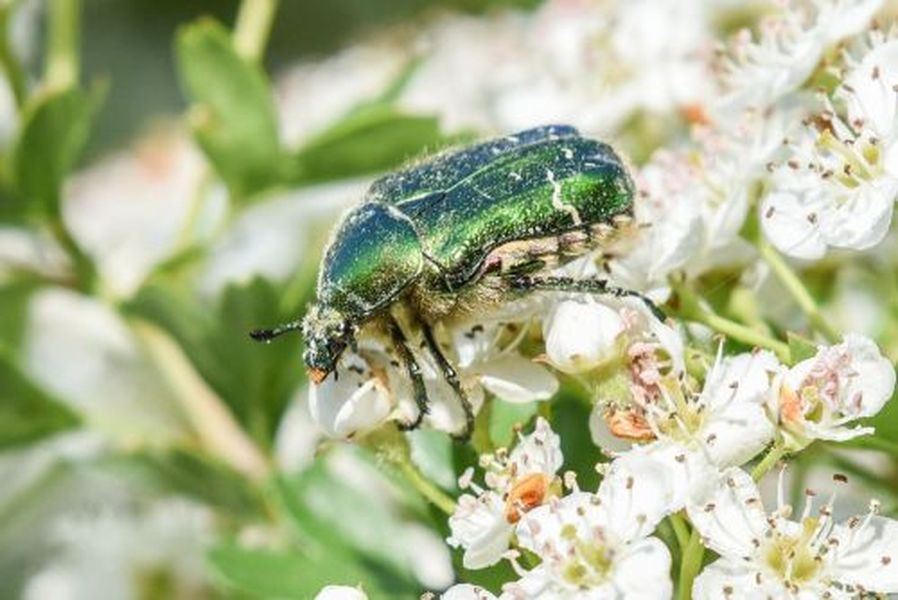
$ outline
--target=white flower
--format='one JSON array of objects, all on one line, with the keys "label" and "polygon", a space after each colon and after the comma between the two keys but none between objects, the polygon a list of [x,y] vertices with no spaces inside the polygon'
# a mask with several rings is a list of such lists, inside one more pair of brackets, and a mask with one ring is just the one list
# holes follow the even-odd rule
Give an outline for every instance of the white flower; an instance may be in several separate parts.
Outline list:
[{"label": "white flower", "polygon": [[239,213],[227,229],[211,244],[197,285],[204,296],[213,297],[230,283],[249,282],[257,275],[273,281],[285,281],[296,274],[302,260],[308,258],[309,246],[314,239],[314,232],[327,228],[348,204],[356,202],[363,196],[368,183],[354,180],[320,184],[262,198]]},{"label": "white flower", "polygon": [[847,107],[842,117],[827,99],[824,111],[816,118],[810,120],[792,148],[792,157],[775,173],[774,186],[761,205],[762,225],[766,237],[781,251],[798,259],[820,259],[830,247],[865,250],[881,242],[889,229],[898,192],[898,128],[896,118],[898,102],[898,40],[885,41],[875,37],[873,47],[853,67],[835,93],[835,99]]},{"label": "white flower", "polygon": [[429,52],[400,98],[400,104],[419,110],[436,111],[449,130],[474,126],[485,130],[508,131],[548,122],[568,122],[587,131],[606,133],[619,129],[629,117],[640,113],[665,114],[700,103],[709,96],[711,86],[703,53],[710,47],[713,22],[723,12],[701,0],[685,0],[673,3],[662,0],[638,0],[612,3],[574,2],[546,2],[531,13],[503,11],[481,18],[458,17],[439,20],[421,35],[421,45]]},{"label": "white flower", "polygon": [[624,332],[626,325],[618,311],[591,297],[574,300],[563,300],[553,306],[543,324],[546,354],[554,367],[566,373],[579,373],[588,371],[601,364],[617,351],[617,338]]},{"label": "white flower", "polygon": [[[375,429],[387,420],[393,408],[394,403],[388,386],[389,382],[385,381],[381,371],[370,366],[368,362],[361,355],[346,353],[342,358],[337,368],[336,376],[330,376],[318,385],[312,384],[309,389],[309,411],[312,418],[327,435],[337,438],[348,439]],[[373,349],[368,354],[368,358],[374,360],[375,355],[383,361],[386,357]]]},{"label": "white flower", "polygon": [[649,536],[665,512],[668,474],[655,464],[646,461],[638,471],[620,472],[613,466],[595,494],[577,491],[527,513],[516,528],[520,546],[539,556],[542,563],[527,572],[517,565],[522,577],[517,581],[506,585],[504,591],[513,598],[546,597],[560,600],[570,598],[662,600],[671,596],[672,586],[669,575],[671,560],[667,547],[658,539]]},{"label": "white flower", "polygon": [[190,433],[176,396],[151,365],[144,347],[118,313],[105,303],[61,288],[45,288],[34,293],[30,300],[22,352],[24,368],[37,383],[82,416],[93,429],[111,440],[123,443],[144,443],[159,447],[187,439]]},{"label": "white flower", "polygon": [[544,419],[538,418],[533,432],[521,438],[517,446],[507,455],[503,452],[482,457],[487,469],[486,480],[487,490],[470,483],[470,475],[463,476],[462,487],[470,487],[478,495],[464,494],[459,498],[456,510],[449,520],[451,535],[447,541],[451,546],[464,548],[463,565],[469,569],[479,569],[497,563],[508,549],[515,525],[525,513],[544,503],[557,487],[556,474],[562,463],[559,438]]},{"label": "white flower", "polygon": [[367,596],[362,590],[357,587],[344,586],[340,585],[327,585],[315,596],[315,600],[367,600]]},{"label": "white flower", "polygon": [[[197,194],[202,192],[203,161],[200,154],[183,133],[176,130],[159,130],[132,150],[115,155],[76,175],[67,183],[62,208],[65,221],[74,236],[95,261],[106,290],[125,297],[134,293],[156,264],[168,257],[180,241],[183,232],[194,236],[195,231],[183,231]],[[202,216],[215,219],[201,211]]]},{"label": "white flower", "polygon": [[[635,386],[647,371],[683,372],[683,344],[678,334],[652,314],[641,299],[592,298],[581,296],[575,299],[566,299],[556,303],[543,324],[547,360],[552,366],[569,373],[583,373],[614,364],[619,361],[631,371]],[[620,369],[612,369],[616,374]]]},{"label": "white flower", "polygon": [[750,107],[762,109],[771,105],[787,94],[796,90],[806,82],[823,57],[826,50],[839,41],[862,30],[883,4],[882,0],[815,0],[811,3],[790,2],[784,5],[779,13],[762,19],[758,39],[753,41],[749,30],[741,31],[723,65],[723,80],[729,92],[719,100],[717,110],[734,113]]},{"label": "white flower", "polygon": [[717,485],[711,485],[687,507],[690,519],[709,547],[721,556],[705,569],[694,582],[693,597],[697,600],[733,600],[766,597],[802,600],[816,598],[854,598],[861,592],[898,593],[898,522],[877,516],[874,502],[868,515],[852,518],[840,524],[833,523],[831,500],[814,513],[812,492],[808,494],[804,510],[798,521],[790,520],[792,508],[781,504],[773,513],[765,513],[757,486],[747,473],[733,468],[726,471]]},{"label": "white flower", "polygon": [[655,461],[673,474],[670,511],[682,508],[690,495],[720,468],[743,464],[755,456],[773,440],[776,427],[767,417],[764,403],[770,389],[771,379],[779,369],[779,363],[770,352],[757,352],[720,359],[708,374],[701,395],[689,398],[679,386],[663,383],[660,387],[660,397],[641,408],[639,415],[656,439],[652,442],[623,453],[613,462],[625,470],[646,460]]},{"label": "white flower", "polygon": [[496,596],[483,588],[478,586],[467,584],[456,584],[440,595],[441,600],[496,600]]},{"label": "white flower", "polygon": [[669,293],[667,278],[669,274],[686,266],[690,260],[699,254],[703,246],[704,234],[700,203],[695,192],[695,181],[691,174],[695,171],[682,161],[679,154],[661,151],[654,154],[650,162],[635,175],[638,194],[634,207],[638,229],[630,247],[619,256],[609,261],[608,266],[612,281],[622,287],[641,291],[656,301],[666,300]]},{"label": "white flower", "polygon": [[850,334],[838,345],[820,348],[816,356],[798,363],[781,376],[779,385],[774,387],[769,403],[771,411],[778,416],[791,447],[799,450],[815,439],[841,441],[874,432],[871,427],[845,427],[852,421],[877,414],[893,394],[896,381],[895,369],[872,341],[862,336]]},{"label": "white flower", "polygon": [[181,591],[186,597],[202,596],[210,591],[211,584],[203,558],[214,539],[214,515],[204,506],[181,500],[171,499],[154,502],[142,511],[122,507],[106,508],[96,514],[61,517],[54,525],[52,534],[54,551],[46,566],[29,579],[22,596],[26,600],[43,600],[47,598],[63,598],[72,600],[138,598],[148,593],[146,573],[157,573],[167,577],[173,589]]},{"label": "white flower", "polygon": [[[311,416],[328,436],[346,439],[372,431],[388,420],[410,422],[418,415],[412,385],[406,368],[377,339],[367,338],[359,341],[360,353],[345,352],[335,372],[320,384],[310,386],[309,403]],[[516,340],[503,347],[498,342],[509,333],[507,328],[499,323],[451,331],[452,345],[441,348],[455,364],[460,381],[476,414],[483,402],[486,390],[507,402],[525,402],[547,400],[557,392],[558,383],[549,371],[516,353]],[[465,426],[465,416],[457,395],[427,352],[413,347],[412,350],[421,369],[427,394],[429,412],[424,416],[424,423],[434,428],[451,433],[460,432]]]}]

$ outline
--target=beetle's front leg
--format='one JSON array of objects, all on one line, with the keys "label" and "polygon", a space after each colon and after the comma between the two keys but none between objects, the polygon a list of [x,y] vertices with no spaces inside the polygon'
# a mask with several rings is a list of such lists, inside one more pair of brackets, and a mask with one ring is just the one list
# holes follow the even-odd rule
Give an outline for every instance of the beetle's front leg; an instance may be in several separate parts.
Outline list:
[{"label": "beetle's front leg", "polygon": [[401,361],[405,364],[409,378],[412,383],[414,398],[418,411],[417,416],[411,421],[399,424],[399,428],[404,431],[416,429],[421,423],[424,417],[429,411],[429,407],[426,389],[420,367],[407,343],[407,339],[397,322],[393,321],[390,326],[390,333],[395,347]]},{"label": "beetle's front leg", "polygon": [[465,415],[465,428],[461,433],[453,436],[462,441],[467,441],[470,437],[473,431],[474,423],[474,415],[473,408],[467,395],[462,386],[455,369],[443,354],[437,342],[429,325],[423,325],[424,339],[431,354],[434,358],[443,376],[452,388],[459,399]]},{"label": "beetle's front leg", "polygon": [[540,277],[524,275],[512,276],[508,281],[512,289],[522,291],[553,291],[607,295],[618,297],[633,297],[638,298],[647,306],[654,316],[663,322],[667,317],[651,299],[636,291],[609,285],[607,281],[599,278],[575,278],[563,276],[548,276]]}]

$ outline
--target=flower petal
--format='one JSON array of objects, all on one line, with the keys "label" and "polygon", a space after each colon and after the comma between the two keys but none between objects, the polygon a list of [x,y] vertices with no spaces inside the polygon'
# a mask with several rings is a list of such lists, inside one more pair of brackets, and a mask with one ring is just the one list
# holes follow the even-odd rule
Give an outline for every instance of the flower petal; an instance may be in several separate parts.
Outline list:
[{"label": "flower petal", "polygon": [[517,354],[509,354],[489,361],[476,367],[481,385],[497,397],[508,402],[519,403],[546,400],[554,396],[558,389],[558,382],[552,374],[545,368]]},{"label": "flower petal", "polygon": [[710,415],[702,433],[709,456],[718,467],[739,466],[753,458],[772,441],[775,433],[775,427],[761,404],[744,401],[740,402],[735,401]]},{"label": "flower petal", "polygon": [[463,564],[466,569],[482,569],[497,563],[508,548],[514,528],[506,520],[504,514],[505,505],[500,495],[488,491],[479,498],[466,494],[460,497],[455,511],[449,519],[451,535],[446,542],[451,546],[464,548]]},{"label": "flower petal", "polygon": [[588,371],[599,365],[614,349],[616,339],[625,330],[625,324],[617,311],[600,302],[590,299],[581,300],[567,300],[557,303],[543,324],[546,353],[553,366],[564,372],[573,374]]},{"label": "flower petal", "polygon": [[359,434],[373,430],[387,419],[392,408],[390,394],[381,381],[373,375],[364,359],[355,354],[346,354],[338,367],[339,375],[330,376],[320,384],[309,386],[309,407],[310,415],[326,434],[332,437],[347,439]]},{"label": "flower petal", "polygon": [[315,600],[367,600],[367,596],[361,589],[354,587],[338,585],[327,585],[316,595]]},{"label": "flower petal", "polygon": [[441,600],[495,600],[496,596],[482,587],[469,584],[456,584],[449,588],[444,593],[440,595]]},{"label": "flower petal", "polygon": [[627,452],[613,461],[597,492],[607,519],[606,527],[622,539],[628,541],[644,537],[651,533],[662,518],[677,509],[676,486],[671,472],[664,461],[659,461],[655,455],[640,446]]},{"label": "flower petal", "polygon": [[551,477],[560,469],[563,463],[563,456],[561,450],[561,441],[559,436],[553,432],[547,420],[538,416],[533,433],[524,437],[512,451],[509,457],[509,462],[518,477],[531,473],[543,473]]},{"label": "flower petal", "polygon": [[651,537],[628,545],[623,555],[616,562],[612,576],[622,598],[638,600],[653,600],[672,597],[672,584],[670,576],[671,558],[668,548],[657,538]]},{"label": "flower petal", "polygon": [[834,528],[831,536],[839,541],[833,553],[834,558],[829,564],[829,573],[833,579],[842,583],[858,586],[872,592],[891,594],[898,593],[898,521],[873,515],[867,523],[852,528],[844,524]]},{"label": "flower petal", "polygon": [[730,468],[723,472],[718,480],[711,483],[687,504],[687,511],[693,524],[707,541],[706,545],[724,557],[737,561],[753,554],[755,549],[754,540],[762,540],[769,527],[760,499],[760,493],[755,483],[748,474],[738,468]]},{"label": "flower petal", "polygon": [[698,576],[693,583],[692,598],[696,600],[754,600],[758,598],[794,598],[786,588],[776,579],[769,577],[764,577],[762,573],[759,584],[758,571],[752,569],[752,563],[722,558],[707,566]]},{"label": "flower petal", "polygon": [[781,252],[795,258],[810,260],[822,258],[826,254],[827,243],[810,215],[817,212],[816,207],[809,207],[801,192],[778,190],[771,193],[764,198],[760,211],[762,216],[760,220],[765,237]]}]

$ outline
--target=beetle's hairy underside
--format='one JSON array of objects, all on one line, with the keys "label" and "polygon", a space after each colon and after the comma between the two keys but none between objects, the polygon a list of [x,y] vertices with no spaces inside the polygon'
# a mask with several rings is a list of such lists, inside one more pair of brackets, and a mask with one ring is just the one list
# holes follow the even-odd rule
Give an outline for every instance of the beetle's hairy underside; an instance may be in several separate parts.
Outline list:
[{"label": "beetle's hairy underside", "polygon": [[552,124],[443,154],[374,181],[362,202],[347,212],[335,228],[322,259],[317,288],[317,301],[302,320],[250,334],[265,342],[287,331],[302,329],[306,345],[304,359],[314,383],[319,383],[334,371],[342,353],[362,334],[386,337],[411,380],[419,414],[402,428],[417,428],[429,408],[415,347],[427,350],[465,408],[466,426],[459,436],[467,438],[473,425],[473,412],[455,369],[436,340],[434,327],[479,319],[503,304],[539,290],[625,295],[639,294],[611,287],[603,279],[552,276],[552,270],[576,257],[607,246],[632,224],[633,184],[620,158],[609,145],[581,137],[575,128]]}]

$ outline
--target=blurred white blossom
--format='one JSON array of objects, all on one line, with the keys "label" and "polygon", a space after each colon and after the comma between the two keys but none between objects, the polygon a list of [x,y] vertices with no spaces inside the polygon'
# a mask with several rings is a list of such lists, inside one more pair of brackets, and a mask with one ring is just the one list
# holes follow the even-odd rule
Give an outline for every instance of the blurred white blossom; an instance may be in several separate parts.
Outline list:
[{"label": "blurred white blossom", "polygon": [[126,510],[112,508],[95,516],[67,517],[60,520],[55,529],[55,538],[60,550],[45,567],[29,579],[23,595],[26,600],[137,600],[145,595],[148,587],[163,585],[169,598],[192,598],[206,590],[210,583],[203,559],[213,536],[212,512],[202,506],[181,500],[161,500],[143,509]]},{"label": "blurred white blossom", "polygon": [[159,377],[137,339],[121,317],[106,304],[68,290],[48,288],[34,294],[29,304],[23,353],[25,369],[38,383],[76,411],[97,431],[103,432],[110,439],[120,443],[139,443],[161,446],[186,437],[189,431],[173,393]]},{"label": "blurred white blossom", "polygon": [[128,297],[136,291],[155,265],[169,256],[186,235],[194,235],[193,231],[184,231],[192,210],[201,210],[204,191],[201,185],[205,165],[199,152],[183,133],[173,128],[163,128],[156,131],[132,149],[111,156],[73,177],[67,186],[62,208],[64,217],[74,236],[95,261],[105,289],[117,296]]}]

